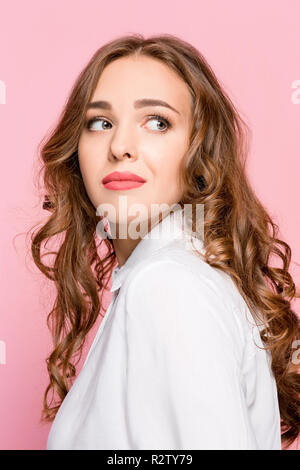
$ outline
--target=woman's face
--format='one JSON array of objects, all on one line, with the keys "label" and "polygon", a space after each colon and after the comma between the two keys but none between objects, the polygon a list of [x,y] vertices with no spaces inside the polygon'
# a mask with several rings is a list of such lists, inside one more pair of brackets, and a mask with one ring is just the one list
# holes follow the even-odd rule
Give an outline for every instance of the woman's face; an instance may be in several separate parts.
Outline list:
[{"label": "woman's face", "polygon": [[[100,104],[87,110],[85,127],[80,137],[78,148],[79,163],[84,183],[89,197],[95,208],[112,206],[116,210],[116,224],[130,221],[138,216],[143,220],[145,212],[141,214],[140,207],[147,211],[147,220],[151,217],[151,204],[171,206],[181,200],[182,190],[179,166],[188,147],[188,138],[190,129],[192,100],[188,87],[173,70],[158,60],[143,56],[139,58],[126,57],[115,60],[104,69],[90,103],[104,101],[108,104]],[[129,190],[115,183],[104,185],[102,181],[104,177],[115,171],[120,172],[130,172],[143,178],[146,182]],[[175,110],[162,105],[134,104],[143,99],[152,100],[162,100]],[[129,188],[128,182],[120,184]],[[157,117],[154,115],[159,115],[167,121]],[[111,220],[107,212],[106,217]]]}]

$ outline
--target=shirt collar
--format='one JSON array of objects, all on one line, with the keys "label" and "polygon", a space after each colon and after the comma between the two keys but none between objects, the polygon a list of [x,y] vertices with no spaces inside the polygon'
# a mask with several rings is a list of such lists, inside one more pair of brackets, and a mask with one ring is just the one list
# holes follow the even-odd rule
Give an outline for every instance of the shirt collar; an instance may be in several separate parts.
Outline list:
[{"label": "shirt collar", "polygon": [[172,212],[171,212],[166,216],[145,235],[131,253],[124,264],[120,267],[118,265],[113,268],[112,275],[112,283],[110,292],[114,292],[120,288],[124,280],[127,276],[130,270],[139,262],[151,256],[155,252],[175,240],[183,240],[190,249],[194,249],[194,247],[203,252],[203,241],[199,234],[195,238],[195,234],[191,232],[188,220],[184,215],[184,209],[180,208]]}]

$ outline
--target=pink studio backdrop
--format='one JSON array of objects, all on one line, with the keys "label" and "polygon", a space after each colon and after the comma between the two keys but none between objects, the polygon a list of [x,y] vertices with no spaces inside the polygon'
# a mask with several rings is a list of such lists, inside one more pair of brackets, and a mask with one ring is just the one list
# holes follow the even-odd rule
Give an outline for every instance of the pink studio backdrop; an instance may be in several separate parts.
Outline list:
[{"label": "pink studio backdrop", "polygon": [[[300,126],[300,0],[274,1],[202,0],[152,0],[152,2],[104,0],[56,0],[0,2],[1,16],[0,41],[1,55],[0,71],[1,185],[1,274],[0,351],[0,449],[45,449],[50,425],[39,424],[43,393],[48,383],[45,359],[51,349],[51,339],[45,321],[54,295],[53,288],[35,268],[27,252],[29,244],[21,234],[46,214],[38,206],[37,196],[33,185],[37,143],[54,124],[76,77],[96,49],[116,36],[133,32],[149,35],[163,33],[175,34],[192,43],[204,54],[239,110],[252,128],[252,145],[248,163],[250,178],[257,193],[280,227],[280,234],[292,247],[291,271],[299,284],[299,269],[294,262],[300,262],[299,224]],[[90,345],[98,326],[99,321],[88,338]],[[78,372],[86,356],[86,348]],[[298,301],[294,307],[300,311]]]}]

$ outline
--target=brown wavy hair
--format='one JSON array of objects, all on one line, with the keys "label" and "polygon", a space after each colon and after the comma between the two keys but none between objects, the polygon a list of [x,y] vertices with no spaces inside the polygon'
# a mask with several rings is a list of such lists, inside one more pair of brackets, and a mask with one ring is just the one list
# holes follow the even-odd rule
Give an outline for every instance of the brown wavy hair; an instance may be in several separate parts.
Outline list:
[{"label": "brown wavy hair", "polygon": [[[114,39],[97,50],[80,74],[75,82],[56,126],[40,143],[41,168],[44,200],[43,207],[51,212],[47,221],[31,234],[31,251],[35,264],[44,275],[55,283],[57,294],[53,307],[47,317],[47,325],[52,333],[54,349],[46,360],[50,381],[45,391],[41,421],[52,422],[69,389],[76,372],[75,353],[81,353],[86,337],[103,309],[102,296],[107,287],[116,259],[111,239],[101,239],[97,246],[96,226],[99,219],[85,189],[79,167],[77,149],[79,138],[84,126],[86,109],[102,72],[109,63],[121,57],[142,55],[160,60],[176,72],[186,83],[192,96],[193,108],[189,148],[182,161],[182,174],[185,189],[180,204],[205,204],[204,231],[205,261],[215,268],[223,270],[231,276],[254,317],[263,322],[264,328],[260,333],[265,348],[271,351],[271,366],[276,380],[281,420],[281,438],[286,447],[293,443],[299,434],[300,420],[300,377],[297,365],[292,359],[295,340],[300,340],[299,319],[291,307],[292,300],[300,296],[289,270],[291,259],[291,247],[278,237],[278,227],[256,196],[250,185],[245,169],[246,158],[249,150],[249,128],[219,82],[203,55],[190,44],[177,37],[167,34],[145,38],[140,34],[131,34]],[[61,237],[57,251],[41,253],[42,243]],[[42,256],[54,254],[53,264],[47,265],[42,262]],[[271,266],[271,256],[281,259],[282,267]],[[52,401],[48,405],[47,396],[52,390]],[[60,400],[52,402],[55,391]],[[100,255],[98,249],[105,248],[105,254]]]}]

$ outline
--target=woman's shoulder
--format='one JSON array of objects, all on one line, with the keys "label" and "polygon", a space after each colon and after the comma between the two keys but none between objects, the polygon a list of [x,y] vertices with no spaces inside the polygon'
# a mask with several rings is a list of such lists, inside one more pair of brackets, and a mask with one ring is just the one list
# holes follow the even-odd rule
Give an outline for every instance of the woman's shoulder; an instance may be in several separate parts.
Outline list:
[{"label": "woman's shoulder", "polygon": [[162,293],[161,288],[173,289],[180,284],[193,296],[199,297],[199,293],[203,295],[202,299],[206,298],[230,307],[239,309],[244,307],[244,302],[234,283],[228,274],[210,265],[194,250],[185,249],[183,243],[174,242],[152,254],[150,257],[137,263],[131,271],[126,281],[127,286],[125,290],[144,290],[144,287],[149,285],[153,288],[153,292]]},{"label": "woman's shoulder", "polygon": [[126,307],[128,314],[132,316],[136,315],[140,318],[151,314],[152,320],[160,324],[165,320],[169,323],[176,314],[185,318],[187,325],[203,329],[218,336],[228,340],[232,344],[239,344],[239,350],[242,354],[247,334],[247,329],[243,323],[244,305],[235,293],[230,292],[234,288],[226,276],[219,272],[193,253],[185,252],[175,244],[173,248],[169,247],[165,250],[161,250],[148,259],[141,262],[132,270],[126,281],[125,295],[126,299]]}]

